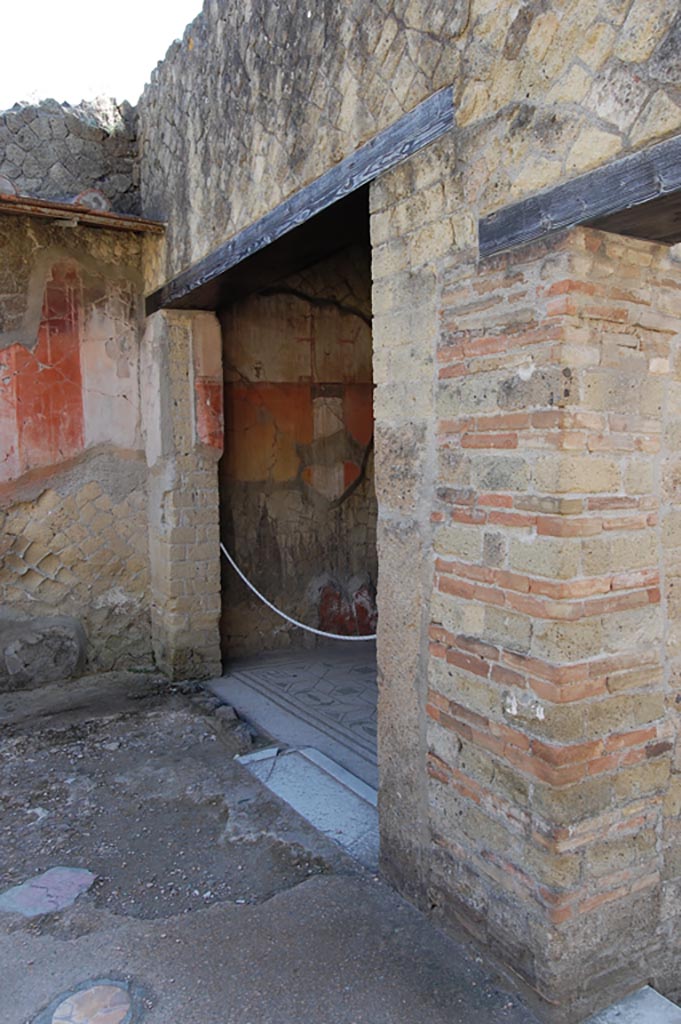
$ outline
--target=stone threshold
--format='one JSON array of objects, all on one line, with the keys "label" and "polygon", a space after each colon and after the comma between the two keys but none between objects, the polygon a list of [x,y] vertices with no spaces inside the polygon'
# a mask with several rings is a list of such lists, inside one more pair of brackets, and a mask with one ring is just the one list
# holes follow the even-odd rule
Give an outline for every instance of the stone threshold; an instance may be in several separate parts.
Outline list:
[{"label": "stone threshold", "polygon": [[622,1000],[589,1018],[584,1024],[681,1024],[681,1008],[664,997],[649,986],[646,986],[629,995]]},{"label": "stone threshold", "polygon": [[243,765],[265,785],[317,829],[340,846],[370,872],[378,870],[379,836],[376,791],[319,751],[310,747],[283,750],[278,747],[272,747],[237,757],[236,760]]}]

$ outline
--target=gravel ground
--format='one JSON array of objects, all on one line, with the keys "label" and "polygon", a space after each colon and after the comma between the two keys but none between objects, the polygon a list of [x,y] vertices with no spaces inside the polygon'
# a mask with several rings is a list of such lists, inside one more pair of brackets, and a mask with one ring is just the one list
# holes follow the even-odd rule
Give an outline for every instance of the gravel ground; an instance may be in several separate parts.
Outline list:
[{"label": "gravel ground", "polygon": [[0,697],[0,892],[56,866],[87,869],[97,876],[93,886],[67,909],[30,918],[0,912],[0,1019],[6,1024],[52,1021],[51,1007],[81,987],[102,979],[123,985],[135,1005],[130,1020],[161,1024],[296,1024],[309,1019],[317,1024],[457,1024],[470,1021],[528,1023],[536,1019],[518,998],[465,947],[458,946],[259,784],[233,757],[254,744],[248,728],[194,683],[174,687],[153,676],[114,673]]}]

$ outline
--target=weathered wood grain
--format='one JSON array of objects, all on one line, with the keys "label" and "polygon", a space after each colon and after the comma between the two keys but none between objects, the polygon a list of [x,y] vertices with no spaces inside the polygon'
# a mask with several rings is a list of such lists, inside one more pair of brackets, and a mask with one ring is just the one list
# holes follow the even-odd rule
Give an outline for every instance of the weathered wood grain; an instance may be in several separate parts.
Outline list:
[{"label": "weathered wood grain", "polygon": [[606,226],[605,219],[640,206],[638,213],[628,221],[629,233],[636,231],[639,237],[647,237],[647,226],[658,211],[651,206],[654,201],[681,191],[681,137],[675,137],[640,152],[626,156],[530,198],[503,208],[479,221],[479,245],[481,257],[490,256],[540,238],[554,231],[582,224],[590,224],[612,230],[617,228]]}]

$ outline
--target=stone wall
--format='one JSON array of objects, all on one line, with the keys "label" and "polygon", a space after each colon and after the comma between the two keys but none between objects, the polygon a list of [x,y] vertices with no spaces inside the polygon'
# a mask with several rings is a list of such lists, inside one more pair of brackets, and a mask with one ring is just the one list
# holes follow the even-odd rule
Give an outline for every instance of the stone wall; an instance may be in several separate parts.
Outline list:
[{"label": "stone wall", "polygon": [[[472,4],[469,57],[456,84],[456,132],[383,177],[372,186],[372,226],[379,564],[380,800],[384,869],[397,885],[446,920],[462,924],[544,995],[543,1010],[560,1001],[565,1019],[576,1019],[648,977],[673,998],[680,994],[670,966],[679,955],[669,932],[679,908],[674,856],[662,852],[678,822],[668,729],[675,723],[674,664],[660,649],[660,632],[676,634],[672,576],[675,512],[663,535],[654,523],[655,504],[674,496],[673,483],[663,485],[655,445],[656,398],[677,329],[672,316],[655,321],[655,303],[673,304],[675,275],[662,249],[649,259],[633,243],[611,243],[572,275],[599,273],[604,294],[568,325],[577,351],[563,343],[543,368],[530,364],[524,341],[540,346],[529,325],[545,307],[540,291],[568,276],[559,253],[522,254],[501,267],[477,264],[477,216],[681,128],[673,51],[679,24],[676,4],[600,3],[561,6]],[[545,556],[557,602],[571,602],[565,584],[581,580],[582,566],[569,562],[571,546],[591,544],[622,577],[597,615],[557,606],[567,620],[546,621],[534,596],[518,609],[508,602],[492,569],[530,577],[529,569],[508,560]],[[535,703],[522,644],[544,645],[542,659],[576,663],[589,631],[600,658],[614,660],[629,641],[633,664],[615,669],[606,684],[570,680],[578,706],[562,699],[565,679],[544,679],[552,715]],[[539,493],[526,464],[540,458],[533,445],[543,446],[545,514],[598,516],[597,502],[620,526],[592,541],[540,535],[531,518],[544,509],[517,508],[507,489]],[[583,389],[562,371],[577,375],[591,367],[582,402],[597,415],[579,449],[560,449],[561,423],[548,399]],[[533,831],[536,798],[543,792],[555,816],[556,836]],[[541,764],[533,738],[549,746],[574,745],[566,762]],[[647,300],[614,317],[636,279]],[[468,579],[431,566],[433,559],[474,566]],[[600,848],[598,790],[613,815]],[[500,665],[492,655],[504,641],[523,666]],[[659,604],[655,574],[667,572],[669,599]],[[632,732],[631,748],[605,749],[609,738]],[[470,423],[461,433],[437,430],[437,420]],[[470,539],[472,547],[445,553],[437,533],[454,544]],[[518,692],[505,711],[500,692],[515,679]],[[540,280],[524,280],[527,260],[543,265]],[[510,418],[486,437],[485,414]],[[580,723],[571,739],[555,723],[572,717]],[[488,488],[500,503],[490,508],[475,502]],[[635,418],[618,429],[607,419],[625,411]],[[479,335],[456,338],[475,314]],[[611,428],[623,448],[615,455],[605,450]],[[671,379],[665,401],[672,416],[676,384]],[[584,731],[602,715],[599,740]],[[519,426],[530,412],[541,412],[535,426]],[[584,773],[584,782],[567,783],[570,772]],[[547,720],[556,735],[539,738]],[[506,715],[517,730],[515,751]],[[545,407],[534,405],[543,385]],[[599,341],[583,341],[593,327]],[[589,697],[597,711],[578,705]],[[675,437],[671,418],[663,430]]]},{"label": "stone wall", "polygon": [[152,642],[156,665],[172,679],[181,679],[220,675],[221,667],[219,624],[220,604],[219,500],[217,466],[223,447],[221,343],[218,319],[208,312],[161,312],[148,319],[142,343],[141,383],[144,443],[148,470],[149,511],[148,524]]},{"label": "stone wall", "polygon": [[681,277],[663,249],[579,230],[565,237],[479,266],[462,263],[443,276],[442,333],[438,356],[438,446],[440,490],[434,508],[435,588],[431,604],[428,749],[431,836],[437,850],[430,887],[443,911],[474,924],[473,929],[519,969],[548,1000],[565,1002],[617,990],[625,970],[642,980],[664,968],[658,954],[658,904],[664,889],[664,808],[676,735],[674,707],[665,666],[661,588],[658,455],[664,414],[663,381],[668,372]]},{"label": "stone wall", "polygon": [[[373,188],[373,210],[379,577],[381,823],[385,871],[436,915],[465,928],[528,981],[560,1019],[575,1019],[651,976],[662,991],[678,997],[673,965],[680,954],[673,932],[678,910],[676,762],[676,610],[675,363],[681,271],[665,248],[581,229],[480,265],[473,250],[418,265],[418,240],[430,221],[444,238],[446,213],[456,206],[456,186],[431,182],[438,162],[436,149]],[[397,240],[396,229],[412,205],[427,213],[426,225]],[[428,608],[430,652],[421,646],[422,608]],[[397,590],[405,572],[417,585]],[[405,268],[394,272],[397,245]]]},{"label": "stone wall", "polygon": [[18,103],[8,111],[0,112],[0,174],[8,177],[19,193],[47,199],[71,199],[86,189],[97,188],[109,199],[114,210],[123,213],[137,213],[139,205],[136,124],[136,113],[127,103],[119,106],[113,101],[101,100],[72,106],[47,100],[37,104]]},{"label": "stone wall", "polygon": [[147,267],[149,291],[178,273],[318,176],[442,86],[454,84],[457,164],[468,164],[465,204],[455,218],[470,234],[477,209],[485,212],[681,129],[681,99],[676,56],[681,20],[675,0],[577,0],[551,5],[539,0],[515,3],[492,0],[435,0],[427,5],[409,0],[367,5],[359,0],[346,4],[274,5],[258,0],[247,6],[208,0],[203,11],[157,69],[139,104],[142,206],[146,215],[169,221],[167,245],[156,250]]},{"label": "stone wall", "polygon": [[[376,505],[373,481],[373,404],[370,293],[371,283],[368,247],[357,245],[228,307],[222,314],[225,378],[226,439],[221,471],[221,515],[223,538],[243,570],[272,602],[303,622],[333,633],[375,633],[375,593],[377,566],[375,535]],[[254,598],[226,564],[223,573],[223,649],[228,655],[303,643],[308,637],[273,614]]]},{"label": "stone wall", "polygon": [[149,588],[146,531],[146,471],[141,450],[138,373],[140,304],[141,245],[136,236],[81,228],[74,229],[14,216],[0,221],[2,316],[0,324],[0,555],[0,602],[5,610],[28,617],[66,615],[82,620],[88,642],[88,663],[94,668],[148,667],[150,663]]},{"label": "stone wall", "polygon": [[454,80],[460,59],[455,41],[467,25],[469,0],[433,0],[427,5],[406,0],[372,4],[357,0],[348,3],[274,4],[260,0],[244,5],[228,0],[206,0],[203,11],[156,69],[139,102],[142,204],[145,215],[169,222],[167,244],[146,267],[150,289],[197,260],[326,170],[434,91]]}]

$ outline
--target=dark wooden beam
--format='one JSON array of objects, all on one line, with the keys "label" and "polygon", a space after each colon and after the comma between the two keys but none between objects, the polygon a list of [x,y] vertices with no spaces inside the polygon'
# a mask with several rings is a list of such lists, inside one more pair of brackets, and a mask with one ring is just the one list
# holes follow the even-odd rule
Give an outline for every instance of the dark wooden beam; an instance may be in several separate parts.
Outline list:
[{"label": "dark wooden beam", "polygon": [[293,274],[298,273],[354,243],[369,246],[369,186],[365,185],[271,243],[175,301],[172,308],[218,310],[243,296],[275,285]]},{"label": "dark wooden beam", "polygon": [[351,194],[453,128],[454,118],[452,88],[446,88],[430,97],[327,172],[221,246],[208,256],[147,297],[146,305],[147,316],[163,308],[179,308],[192,306],[191,296],[244,260],[307,221],[336,202]]},{"label": "dark wooden beam", "polygon": [[552,232],[581,224],[588,224],[608,230],[617,230],[609,225],[617,223],[613,216],[640,207],[637,214],[628,221],[630,227],[636,224],[637,237],[650,237],[645,233],[647,221],[659,214],[653,205],[655,201],[681,191],[681,137],[675,137],[639,152],[626,156],[528,199],[503,208],[479,221],[479,245],[481,257],[490,256],[538,239]]}]

